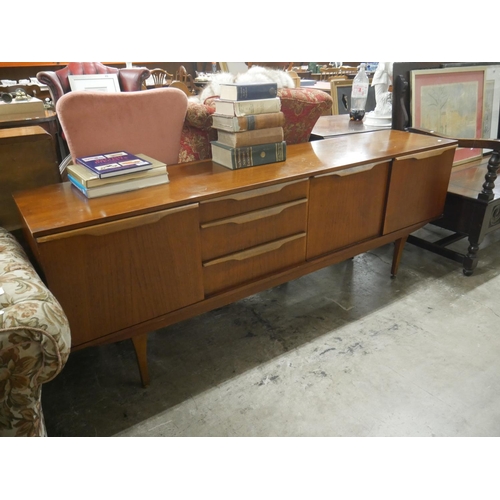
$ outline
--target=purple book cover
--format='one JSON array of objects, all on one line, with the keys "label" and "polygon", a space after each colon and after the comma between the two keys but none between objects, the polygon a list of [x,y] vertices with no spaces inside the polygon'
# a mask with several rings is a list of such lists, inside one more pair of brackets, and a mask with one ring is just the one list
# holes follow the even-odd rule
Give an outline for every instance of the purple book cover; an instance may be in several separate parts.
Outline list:
[{"label": "purple book cover", "polygon": [[124,151],[117,151],[119,152],[114,152],[97,155],[76,158],[76,162],[88,168],[101,177],[106,177],[151,169],[153,164],[137,156]]}]

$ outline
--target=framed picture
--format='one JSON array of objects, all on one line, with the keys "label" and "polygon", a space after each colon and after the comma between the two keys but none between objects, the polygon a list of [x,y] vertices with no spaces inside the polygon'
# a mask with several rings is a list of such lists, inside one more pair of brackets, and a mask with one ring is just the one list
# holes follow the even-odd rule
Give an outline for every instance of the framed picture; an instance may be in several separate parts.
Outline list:
[{"label": "framed picture", "polygon": [[71,91],[79,90],[109,92],[120,92],[121,90],[119,86],[117,74],[94,74],[90,75],[68,75]]},{"label": "framed picture", "polygon": [[[346,80],[331,80],[330,82],[331,96],[333,101],[332,108],[332,115],[345,114],[349,114],[351,102],[352,84],[352,80]],[[375,94],[375,89],[370,84],[365,110],[366,112],[373,111],[376,105]]]},{"label": "framed picture", "polygon": [[493,65],[491,66],[487,66],[485,72],[485,86],[483,124],[483,138],[495,139],[499,138],[500,104],[500,66]]},{"label": "framed picture", "polygon": [[[459,138],[478,138],[483,137],[483,128],[485,85],[485,67],[458,67],[423,70],[416,70],[411,72],[411,110],[414,127],[429,129],[448,136]],[[458,148],[455,157],[455,165],[481,157],[483,153],[482,149]]]}]

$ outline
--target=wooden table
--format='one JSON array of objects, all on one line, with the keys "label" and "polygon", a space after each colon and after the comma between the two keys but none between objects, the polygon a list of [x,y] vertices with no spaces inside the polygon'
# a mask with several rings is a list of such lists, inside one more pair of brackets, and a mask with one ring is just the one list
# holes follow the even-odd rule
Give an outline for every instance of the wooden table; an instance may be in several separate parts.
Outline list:
[{"label": "wooden table", "polygon": [[142,382],[148,385],[147,333],[222,306],[390,242],[396,242],[391,274],[396,275],[407,235],[442,214],[456,142],[398,131],[386,130],[375,133],[342,135],[329,139],[287,146],[287,161],[231,171],[209,160],[169,166],[169,184],[88,200],[68,182],[14,194],[15,201],[22,215],[27,239],[43,270],[49,287],[60,302],[70,322],[73,350],[132,337],[137,354]]},{"label": "wooden table", "polygon": [[61,143],[58,130],[57,117],[55,111],[46,109],[41,113],[24,113],[0,115],[0,129],[5,129],[18,127],[39,126],[48,132],[52,137],[55,151],[59,162],[65,157],[64,150]]},{"label": "wooden table", "polygon": [[60,182],[59,170],[52,137],[47,131],[37,126],[0,129],[0,226],[12,232],[21,229],[21,219],[12,196],[13,192]]},{"label": "wooden table", "polygon": [[343,114],[341,115],[334,115],[320,116],[313,129],[311,132],[312,139],[322,139],[329,138],[341,135],[387,130],[387,128],[366,125],[363,121],[351,121],[348,114]]},{"label": "wooden table", "polygon": [[301,88],[311,88],[321,90],[330,94],[331,92],[331,86],[329,81],[318,81],[313,85],[308,85]]}]

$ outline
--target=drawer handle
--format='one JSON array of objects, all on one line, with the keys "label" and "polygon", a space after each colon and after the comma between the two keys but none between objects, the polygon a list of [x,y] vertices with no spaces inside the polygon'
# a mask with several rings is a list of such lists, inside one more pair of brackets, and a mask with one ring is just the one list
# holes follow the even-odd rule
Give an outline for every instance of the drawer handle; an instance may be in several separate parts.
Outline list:
[{"label": "drawer handle", "polygon": [[97,236],[101,236],[144,225],[155,223],[167,216],[176,212],[198,208],[198,203],[197,203],[152,213],[126,218],[121,220],[113,221],[94,226],[77,229],[38,238],[36,242],[43,243],[82,235]]},{"label": "drawer handle", "polygon": [[455,145],[450,146],[443,148],[436,149],[429,151],[424,151],[426,152],[412,154],[395,158],[395,161],[399,161],[412,159],[419,160],[433,157],[438,156],[451,149],[456,149]]},{"label": "drawer handle", "polygon": [[202,224],[200,228],[204,229],[227,224],[242,224],[269,217],[276,215],[291,207],[307,202],[306,198],[299,200],[271,207],[261,210],[254,211],[249,213],[233,217],[218,220],[213,222]]},{"label": "drawer handle", "polygon": [[205,204],[217,202],[223,200],[232,200],[239,201],[253,198],[268,194],[275,193],[280,191],[286,187],[300,182],[307,182],[302,179],[298,180],[289,182],[256,189],[250,191],[246,191],[225,196],[217,198],[217,199],[202,201],[201,204]]},{"label": "drawer handle", "polygon": [[295,235],[262,245],[243,251],[203,263],[203,267],[207,267],[219,264],[233,260],[241,261],[266,253],[276,250],[280,248],[287,243],[306,236],[306,233],[300,233]]},{"label": "drawer handle", "polygon": [[376,162],[362,165],[332,172],[327,173],[314,176],[313,178],[317,178],[329,176],[337,176],[342,177],[352,175],[371,170],[378,165],[387,163],[387,160],[382,162]]}]

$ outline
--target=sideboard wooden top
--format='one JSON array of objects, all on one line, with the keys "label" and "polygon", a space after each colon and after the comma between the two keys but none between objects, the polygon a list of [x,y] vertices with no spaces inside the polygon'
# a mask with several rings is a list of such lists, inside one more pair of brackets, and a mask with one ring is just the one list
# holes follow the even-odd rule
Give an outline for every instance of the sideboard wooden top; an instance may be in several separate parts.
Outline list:
[{"label": "sideboard wooden top", "polygon": [[237,170],[230,170],[209,160],[168,166],[170,183],[120,194],[88,199],[68,182],[15,193],[14,198],[28,229],[34,237],[83,227],[87,225],[114,220],[196,202],[240,191],[308,177],[367,163],[381,161],[397,156],[416,153],[436,148],[454,145],[456,141],[393,130],[382,130],[375,133],[354,134],[287,146],[287,161]]}]

